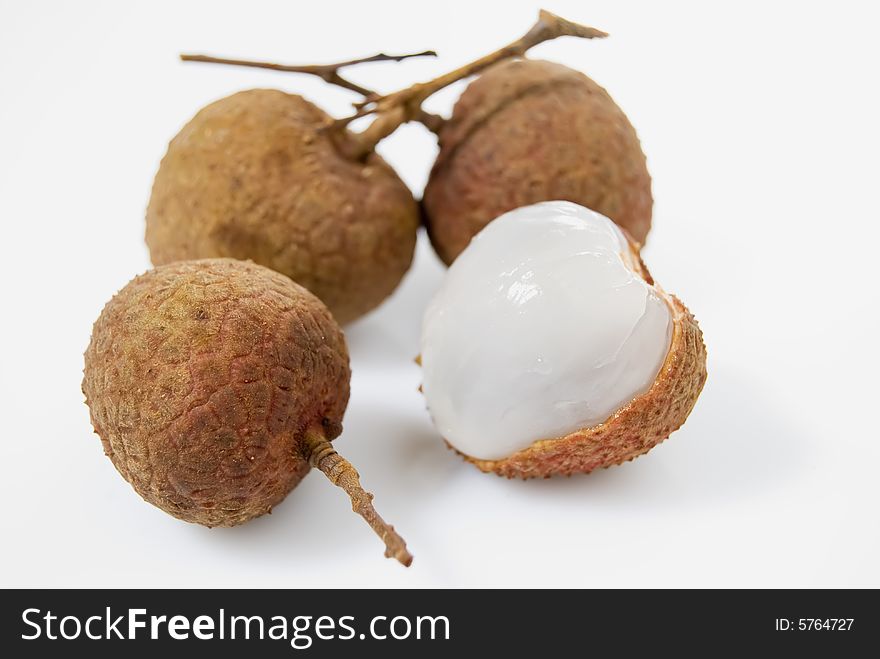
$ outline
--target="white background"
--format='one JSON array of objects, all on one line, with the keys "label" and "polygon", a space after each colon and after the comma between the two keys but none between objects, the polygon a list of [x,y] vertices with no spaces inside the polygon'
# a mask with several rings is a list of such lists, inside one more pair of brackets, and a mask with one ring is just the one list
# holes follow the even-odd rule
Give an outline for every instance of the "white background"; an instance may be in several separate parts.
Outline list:
[{"label": "white background", "polygon": [[[511,482],[480,473],[447,451],[432,427],[420,394],[416,356],[421,312],[444,274],[423,235],[414,268],[385,306],[347,329],[354,369],[352,399],[337,447],[358,466],[381,511],[406,537],[416,559],[410,570],[382,558],[381,545],[337,490],[313,473],[271,515],[238,528],[209,530],[178,521],[141,501],[103,455],[80,392],[82,358],[92,323],[111,294],[149,266],[142,221],[152,178],[169,139],[200,106],[239,89],[262,86],[300,92],[340,116],[357,97],[305,76],[177,63],[175,54],[184,50],[301,63],[325,62],[375,53],[438,49],[441,59],[370,65],[348,72],[353,79],[386,92],[433,76],[512,41],[533,23],[539,6],[532,2],[46,2],[0,2],[0,193],[2,306],[0,376],[2,442],[0,586],[880,586],[880,434],[877,430],[878,303],[876,258],[880,138],[877,13],[864,2],[551,2],[547,9],[613,33],[607,41],[559,40],[532,52],[583,70],[607,87],[638,128],[654,179],[655,226],[644,256],[658,282],[689,304],[704,329],[710,357],[708,385],[686,426],[649,455],[622,467],[571,479]],[[427,131],[413,124],[382,144],[381,151],[419,195],[437,148]],[[463,86],[458,84],[430,101],[429,109],[446,114]]]}]

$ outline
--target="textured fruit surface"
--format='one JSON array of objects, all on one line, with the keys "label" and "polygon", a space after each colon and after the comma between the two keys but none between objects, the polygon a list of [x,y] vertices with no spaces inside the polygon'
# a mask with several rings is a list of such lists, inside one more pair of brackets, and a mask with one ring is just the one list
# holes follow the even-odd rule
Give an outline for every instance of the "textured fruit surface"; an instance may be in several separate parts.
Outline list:
[{"label": "textured fruit surface", "polygon": [[651,181],[637,135],[630,122],[606,91],[582,73],[552,62],[529,60],[508,60],[490,68],[469,85],[456,104],[452,118],[440,133],[440,151],[426,188],[423,201],[426,226],[437,254],[449,265],[487,223],[507,211],[537,202],[558,199],[572,201],[611,218],[641,244],[650,229],[652,206]]},{"label": "textured fruit surface", "polygon": [[273,90],[249,90],[219,100],[202,109],[171,142],[156,176],[146,218],[146,238],[154,265],[187,259],[230,257],[251,260],[285,274],[321,298],[340,323],[347,323],[379,305],[394,289],[411,264],[418,223],[418,208],[407,187],[381,158],[374,154],[361,164],[341,154],[339,146],[351,137],[347,131],[338,132],[335,142],[325,130],[329,115],[301,97]]},{"label": "textured fruit surface", "polygon": [[549,477],[558,474],[587,473],[597,468],[619,464],[645,453],[665,439],[683,424],[693,408],[706,380],[706,351],[701,331],[695,319],[677,298],[670,297],[673,306],[674,328],[670,350],[653,386],[600,425],[579,430],[561,438],[541,440],[503,460],[487,461],[463,456],[482,470],[511,478]]},{"label": "textured fruit surface", "polygon": [[212,259],[163,265],[132,280],[105,307],[95,324],[85,359],[83,387],[95,430],[113,464],[143,498],[180,519],[210,526],[232,526],[271,511],[310,469],[301,446],[307,429],[318,427],[330,440],[339,433],[350,390],[348,356],[343,334],[325,306],[312,294],[283,275],[255,264],[227,259]]}]

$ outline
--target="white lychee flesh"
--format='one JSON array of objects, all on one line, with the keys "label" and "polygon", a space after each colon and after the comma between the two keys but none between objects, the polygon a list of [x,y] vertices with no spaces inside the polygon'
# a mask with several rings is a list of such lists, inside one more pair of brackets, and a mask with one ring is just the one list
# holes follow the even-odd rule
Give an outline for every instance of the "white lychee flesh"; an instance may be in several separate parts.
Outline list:
[{"label": "white lychee flesh", "polygon": [[664,293],[646,282],[638,273],[635,257],[625,236],[609,218],[570,202],[553,201],[523,207],[504,214],[486,226],[454,262],[424,316],[421,340],[423,390],[431,416],[443,437],[460,452],[482,460],[500,460],[540,440],[556,438],[602,423],[622,407],[651,387],[669,350],[673,326],[670,308]]}]

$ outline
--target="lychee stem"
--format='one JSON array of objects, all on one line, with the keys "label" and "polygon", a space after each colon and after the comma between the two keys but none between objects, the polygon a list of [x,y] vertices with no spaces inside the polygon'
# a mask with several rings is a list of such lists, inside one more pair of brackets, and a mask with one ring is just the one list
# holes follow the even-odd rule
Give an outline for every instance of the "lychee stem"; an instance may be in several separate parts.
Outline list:
[{"label": "lychee stem", "polygon": [[391,61],[399,62],[405,59],[420,57],[436,57],[437,53],[431,49],[422,52],[400,55],[389,55],[381,53],[367,57],[348,60],[337,63],[318,65],[289,65],[260,61],[217,57],[194,54],[181,54],[180,59],[185,62],[197,62],[259,68],[277,71],[308,74],[317,76],[329,83],[355,92],[367,98],[379,96],[373,91],[359,85],[339,75],[339,69],[363,63]]},{"label": "lychee stem", "polygon": [[522,57],[529,49],[543,42],[563,36],[573,36],[581,38],[603,38],[609,35],[605,32],[569,21],[545,10],[540,10],[538,20],[525,35],[504,47],[459,68],[425,83],[417,83],[405,89],[384,96],[368,97],[360,104],[356,104],[358,112],[337,122],[336,126],[346,126],[355,119],[371,114],[377,115],[373,123],[357,136],[357,151],[348,155],[361,159],[373,151],[378,143],[393,132],[403,123],[416,119],[421,111],[421,104],[429,97],[440,90],[460,80],[475,74],[503,60],[515,57]]},{"label": "lychee stem", "polygon": [[357,471],[352,464],[336,452],[332,445],[320,431],[312,430],[305,433],[305,442],[310,464],[321,471],[331,482],[344,490],[350,496],[353,511],[363,518],[386,545],[385,557],[394,557],[405,566],[410,566],[413,557],[408,551],[404,540],[376,511],[372,503],[373,495],[362,488]]},{"label": "lychee stem", "polygon": [[[349,60],[334,64],[318,65],[290,65],[261,61],[226,58],[194,54],[181,54],[180,59],[185,62],[207,63],[267,69],[277,71],[309,74],[318,76],[326,82],[352,91],[364,97],[364,102],[382,96],[378,93],[351,81],[339,75],[338,69],[363,63],[387,61],[397,61],[418,57],[437,57],[436,51],[427,50],[417,53],[398,55],[389,55],[382,53],[368,57]],[[438,133],[445,122],[443,118],[419,108],[412,119],[421,123],[434,133]],[[355,107],[361,107],[362,103],[354,103]]]}]

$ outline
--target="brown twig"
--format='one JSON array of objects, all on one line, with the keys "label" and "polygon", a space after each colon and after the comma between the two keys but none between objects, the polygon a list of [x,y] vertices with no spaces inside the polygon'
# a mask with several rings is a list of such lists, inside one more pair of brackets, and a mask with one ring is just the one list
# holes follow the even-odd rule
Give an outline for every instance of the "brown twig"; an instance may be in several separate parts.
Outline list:
[{"label": "brown twig", "polygon": [[395,558],[405,566],[410,566],[413,557],[407,549],[405,542],[392,526],[386,523],[377,512],[372,504],[373,495],[363,489],[359,481],[359,475],[355,468],[344,458],[338,454],[321,432],[312,430],[306,433],[305,438],[310,464],[324,473],[330,481],[344,490],[350,496],[353,511],[362,517],[383,541],[386,547],[385,556]]},{"label": "brown twig", "polygon": [[437,53],[431,49],[423,52],[401,55],[389,55],[381,53],[368,57],[354,59],[332,64],[316,65],[289,65],[260,61],[225,58],[194,54],[181,54],[180,59],[185,62],[196,62],[239,66],[266,69],[276,71],[308,74],[317,76],[329,83],[355,92],[367,98],[376,97],[376,93],[343,77],[338,73],[339,69],[364,63],[390,61],[398,62],[406,59],[418,57],[436,57]]},{"label": "brown twig", "polygon": [[569,21],[542,9],[537,22],[525,35],[504,47],[455,70],[425,83],[417,83],[405,89],[383,96],[367,96],[363,102],[355,106],[359,109],[351,116],[337,121],[335,126],[344,127],[356,119],[373,113],[377,117],[363,132],[357,134],[356,147],[352,157],[362,158],[372,152],[377,144],[403,123],[417,119],[422,111],[421,104],[434,93],[460,80],[475,74],[503,60],[515,57],[522,57],[529,49],[543,42],[564,36],[572,36],[582,38],[602,38],[608,36],[605,32]]}]

